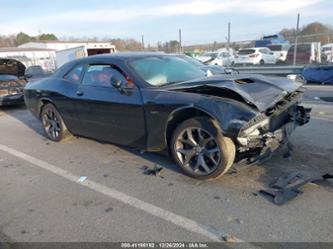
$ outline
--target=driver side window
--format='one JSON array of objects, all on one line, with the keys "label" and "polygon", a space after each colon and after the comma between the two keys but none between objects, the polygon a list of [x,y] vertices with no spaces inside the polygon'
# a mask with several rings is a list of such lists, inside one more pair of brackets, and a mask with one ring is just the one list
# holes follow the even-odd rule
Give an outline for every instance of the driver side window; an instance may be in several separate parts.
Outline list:
[{"label": "driver side window", "polygon": [[110,65],[89,65],[84,75],[82,83],[83,85],[98,86],[107,87],[111,87],[110,80],[112,76],[116,77],[123,80],[124,81],[126,81],[125,77],[116,69],[114,68]]}]

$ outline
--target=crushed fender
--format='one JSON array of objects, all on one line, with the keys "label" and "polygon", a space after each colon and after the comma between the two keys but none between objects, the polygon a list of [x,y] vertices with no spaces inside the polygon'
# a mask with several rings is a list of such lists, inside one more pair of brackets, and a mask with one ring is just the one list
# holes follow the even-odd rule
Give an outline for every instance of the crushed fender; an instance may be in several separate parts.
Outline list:
[{"label": "crushed fender", "polygon": [[307,176],[301,172],[295,171],[290,173],[282,175],[274,182],[270,185],[270,189],[266,189],[258,191],[265,196],[269,196],[273,198],[273,203],[280,206],[285,204],[295,198],[303,192],[298,189],[304,185],[311,182],[324,181],[329,179],[333,179],[333,174],[325,174],[313,177]]}]

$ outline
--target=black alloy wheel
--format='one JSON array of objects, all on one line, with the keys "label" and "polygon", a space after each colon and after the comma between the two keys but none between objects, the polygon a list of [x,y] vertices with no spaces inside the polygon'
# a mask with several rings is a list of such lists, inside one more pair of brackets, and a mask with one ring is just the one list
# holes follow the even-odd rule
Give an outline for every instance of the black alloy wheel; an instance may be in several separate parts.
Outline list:
[{"label": "black alloy wheel", "polygon": [[67,129],[65,125],[61,116],[55,107],[51,104],[47,104],[42,108],[41,118],[45,134],[50,140],[55,141],[57,142],[62,140],[67,134]]},{"label": "black alloy wheel", "polygon": [[195,178],[202,179],[216,178],[223,175],[232,165],[235,157],[235,146],[231,139],[223,136],[221,130],[217,127],[216,122],[206,117],[196,117],[198,118],[188,119],[178,126],[173,134],[171,141],[171,150],[173,157],[177,163],[185,172],[187,174]]}]

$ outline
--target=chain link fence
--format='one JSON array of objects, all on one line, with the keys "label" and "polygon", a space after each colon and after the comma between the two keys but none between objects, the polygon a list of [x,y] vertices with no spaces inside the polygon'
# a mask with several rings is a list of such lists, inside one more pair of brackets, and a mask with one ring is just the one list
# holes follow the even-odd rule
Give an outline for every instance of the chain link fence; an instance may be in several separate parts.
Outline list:
[{"label": "chain link fence", "polygon": [[323,33],[303,35],[299,34],[284,37],[279,35],[269,36],[256,40],[250,40],[226,43],[222,43],[214,42],[210,44],[206,44],[187,46],[183,46],[183,51],[187,54],[198,59],[207,64],[226,66],[236,66],[240,67],[247,66],[280,66],[297,66],[320,65],[333,65],[333,32],[328,33]]}]

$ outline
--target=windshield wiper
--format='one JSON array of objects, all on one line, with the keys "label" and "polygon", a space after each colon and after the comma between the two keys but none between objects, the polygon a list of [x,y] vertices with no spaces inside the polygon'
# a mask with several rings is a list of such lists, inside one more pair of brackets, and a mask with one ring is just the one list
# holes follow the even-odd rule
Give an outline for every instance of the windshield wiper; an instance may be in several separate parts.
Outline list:
[{"label": "windshield wiper", "polygon": [[177,83],[186,82],[184,80],[181,80],[177,81],[172,81],[165,84],[164,85],[176,84]]}]

